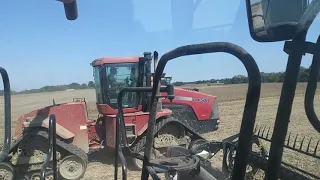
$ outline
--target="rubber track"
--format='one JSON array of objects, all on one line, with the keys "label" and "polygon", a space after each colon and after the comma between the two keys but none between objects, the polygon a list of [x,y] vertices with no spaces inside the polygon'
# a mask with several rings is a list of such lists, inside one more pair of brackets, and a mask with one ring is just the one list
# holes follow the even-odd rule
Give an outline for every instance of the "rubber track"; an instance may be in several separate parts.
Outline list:
[{"label": "rubber track", "polygon": [[[182,122],[172,117],[167,117],[167,118],[160,120],[157,124],[156,122],[154,133],[154,137],[161,129],[163,127],[168,123],[174,122],[177,123],[181,124],[185,129],[189,131],[194,135],[199,136],[196,138],[201,139],[205,139],[199,135],[192,130],[191,129],[191,128],[181,123]],[[132,152],[138,153],[144,146],[146,142],[146,133],[144,133],[144,134],[136,143],[131,146],[131,149],[134,151]]]},{"label": "rubber track", "polygon": [[[85,164],[85,168],[87,167],[88,161],[88,157],[86,153],[83,150],[72,144],[68,144],[62,141],[58,138],[56,138],[56,144],[61,148],[67,151],[71,154],[76,156],[83,160],[83,161]],[[37,131],[37,133],[36,134],[45,138],[48,139],[48,133],[45,131]]]}]

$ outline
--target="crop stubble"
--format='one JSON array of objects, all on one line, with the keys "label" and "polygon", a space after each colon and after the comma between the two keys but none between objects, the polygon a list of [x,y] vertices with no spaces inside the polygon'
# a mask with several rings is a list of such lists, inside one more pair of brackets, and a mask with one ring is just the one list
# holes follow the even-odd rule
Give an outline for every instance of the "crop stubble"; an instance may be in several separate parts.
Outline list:
[{"label": "crop stubble", "polygon": [[[205,138],[219,140],[229,136],[239,131],[240,123],[244,106],[245,99],[245,95],[247,88],[247,84],[239,84],[237,85],[222,85],[200,86],[201,91],[207,93],[218,96],[219,102],[219,106],[221,121],[219,130],[215,132],[204,134]],[[94,119],[98,116],[95,105],[95,95],[94,90],[76,90],[78,91],[30,94],[26,95],[18,95],[12,96],[12,109],[13,129],[15,120],[21,115],[37,108],[52,104],[53,97],[57,103],[70,101],[75,97],[85,97],[88,104],[88,109],[90,118]],[[282,84],[278,83],[262,84],[261,99],[259,105],[256,124],[266,125],[272,128],[276,114]],[[303,102],[306,83],[299,83],[297,87],[296,95],[291,115],[289,131],[305,135],[309,138],[320,139],[320,135],[315,131],[307,120],[304,110]],[[112,151],[107,151],[96,152],[89,155],[90,162],[84,179],[113,179],[113,156]],[[289,151],[285,151],[283,160],[320,176],[320,168],[318,165],[320,161]],[[213,166],[220,168],[221,154],[217,154],[217,158],[213,160]],[[320,96],[316,94],[315,101],[315,109],[319,114],[320,100]],[[130,179],[139,179],[140,172],[129,172]],[[3,97],[0,98],[0,116],[3,117]],[[1,127],[0,134],[4,133]],[[315,143],[310,146],[313,148]],[[3,122],[0,122],[2,127]],[[264,144],[268,147],[269,144]]]}]

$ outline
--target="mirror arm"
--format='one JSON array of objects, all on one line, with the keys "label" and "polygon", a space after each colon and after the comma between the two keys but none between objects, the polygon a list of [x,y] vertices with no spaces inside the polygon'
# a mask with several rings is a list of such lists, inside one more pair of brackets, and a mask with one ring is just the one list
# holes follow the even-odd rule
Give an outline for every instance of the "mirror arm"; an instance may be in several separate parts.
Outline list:
[{"label": "mirror arm", "polygon": [[290,41],[286,41],[284,45],[284,49],[283,51],[288,54],[288,55],[294,51],[298,51],[301,52],[302,55],[305,55],[306,53],[310,54],[314,54],[315,50],[316,47],[314,43],[310,42],[304,42]]}]

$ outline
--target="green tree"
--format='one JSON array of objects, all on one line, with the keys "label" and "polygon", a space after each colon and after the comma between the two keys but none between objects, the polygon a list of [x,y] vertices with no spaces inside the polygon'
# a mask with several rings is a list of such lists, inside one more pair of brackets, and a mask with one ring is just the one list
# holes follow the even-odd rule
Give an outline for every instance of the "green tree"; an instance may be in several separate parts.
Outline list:
[{"label": "green tree", "polygon": [[86,83],[82,83],[84,84],[81,84],[81,89],[87,89],[88,87]]},{"label": "green tree", "polygon": [[95,83],[93,81],[89,81],[88,86],[90,88],[94,88],[95,87]]}]

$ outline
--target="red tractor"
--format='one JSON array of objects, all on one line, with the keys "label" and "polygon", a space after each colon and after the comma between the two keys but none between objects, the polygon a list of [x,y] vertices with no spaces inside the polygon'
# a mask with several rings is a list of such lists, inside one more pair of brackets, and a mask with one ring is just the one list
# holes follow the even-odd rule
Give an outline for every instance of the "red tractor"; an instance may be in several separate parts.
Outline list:
[{"label": "red tractor", "polygon": [[[96,120],[88,120],[86,103],[83,98],[76,98],[73,102],[56,104],[32,111],[21,116],[18,120],[15,129],[13,145],[11,149],[12,156],[10,160],[12,165],[22,174],[36,172],[39,168],[36,166],[43,163],[44,149],[47,149],[47,132],[50,114],[55,114],[56,118],[57,149],[59,170],[60,176],[66,179],[76,179],[80,178],[84,175],[88,161],[86,153],[93,149],[97,150],[107,147],[115,148],[115,128],[117,111],[117,98],[119,91],[125,87],[151,87],[151,74],[152,53],[144,53],[143,57],[126,57],[100,58],[95,60],[90,64],[93,66],[97,107],[98,111],[101,116]],[[172,101],[162,98],[162,106],[157,113],[158,130],[156,131],[154,148],[156,157],[160,153],[165,153],[166,147],[174,145],[182,145],[188,148],[192,142],[202,138],[200,134],[216,130],[218,128],[219,118],[218,106],[216,97],[199,92],[176,88],[174,89],[175,99]],[[151,101],[150,97],[151,93],[136,93],[132,92],[124,95],[122,103],[123,104],[125,123],[125,129],[129,146],[132,151],[138,153],[144,153],[145,134],[148,124],[149,113]],[[138,160],[133,160],[134,164],[138,169],[142,167],[142,161]],[[157,62],[157,51],[153,56]],[[164,97],[166,92],[161,92]]]}]

